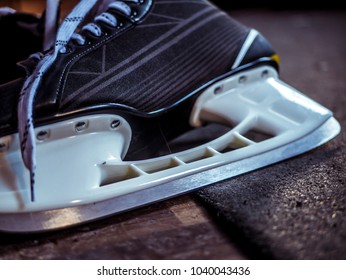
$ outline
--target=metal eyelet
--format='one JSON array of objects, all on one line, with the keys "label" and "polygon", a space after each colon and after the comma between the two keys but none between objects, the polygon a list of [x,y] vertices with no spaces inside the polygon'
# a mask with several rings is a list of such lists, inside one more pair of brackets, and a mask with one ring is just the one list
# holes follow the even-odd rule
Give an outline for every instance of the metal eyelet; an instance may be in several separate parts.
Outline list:
[{"label": "metal eyelet", "polygon": [[238,82],[241,84],[242,84],[246,83],[247,79],[247,77],[246,76],[242,76],[240,77]]},{"label": "metal eyelet", "polygon": [[39,132],[38,132],[36,136],[37,140],[40,141],[44,141],[48,139],[50,134],[51,133],[47,130],[43,130]]},{"label": "metal eyelet", "polygon": [[80,121],[82,122],[78,122],[75,126],[75,131],[79,133],[87,129],[88,125],[89,124],[85,121]]},{"label": "metal eyelet", "polygon": [[119,127],[121,123],[121,121],[119,120],[113,120],[111,123],[110,127],[113,129],[115,129]]},{"label": "metal eyelet", "polygon": [[268,70],[264,70],[261,75],[261,76],[263,79],[268,78],[269,74],[269,71]]}]

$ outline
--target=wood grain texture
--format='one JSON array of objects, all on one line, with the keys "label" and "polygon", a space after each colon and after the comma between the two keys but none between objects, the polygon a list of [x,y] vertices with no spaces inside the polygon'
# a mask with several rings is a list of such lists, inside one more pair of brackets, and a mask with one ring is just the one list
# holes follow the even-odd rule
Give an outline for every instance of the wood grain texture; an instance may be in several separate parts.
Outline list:
[{"label": "wood grain texture", "polygon": [[173,260],[202,259],[246,259],[243,254],[229,238],[213,221],[202,205],[194,198],[188,195],[154,205],[80,227],[49,234],[20,236],[6,235],[0,235],[0,259],[43,259],[98,260],[108,259],[129,260],[136,259],[140,260],[147,259],[162,260],[167,259]]}]

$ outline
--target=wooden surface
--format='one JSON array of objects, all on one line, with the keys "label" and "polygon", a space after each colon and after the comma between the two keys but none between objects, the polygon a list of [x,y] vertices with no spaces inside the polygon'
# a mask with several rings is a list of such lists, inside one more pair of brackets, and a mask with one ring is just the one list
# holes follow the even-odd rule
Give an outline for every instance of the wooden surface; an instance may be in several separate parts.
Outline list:
[{"label": "wooden surface", "polygon": [[178,198],[147,207],[108,219],[72,229],[54,233],[26,236],[0,235],[0,259],[18,260],[25,259],[53,259],[108,260],[117,259],[121,260],[148,259],[162,260],[167,259],[173,260],[204,259],[235,259],[240,260],[246,258],[233,242],[229,238],[213,221],[204,208],[193,196],[186,195]]}]

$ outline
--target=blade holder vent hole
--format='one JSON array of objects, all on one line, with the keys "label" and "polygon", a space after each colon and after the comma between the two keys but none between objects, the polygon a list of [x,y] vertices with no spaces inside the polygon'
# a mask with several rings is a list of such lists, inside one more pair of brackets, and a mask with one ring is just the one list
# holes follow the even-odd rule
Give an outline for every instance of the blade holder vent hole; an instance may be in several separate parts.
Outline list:
[{"label": "blade holder vent hole", "polygon": [[271,138],[275,137],[275,135],[265,132],[263,132],[259,130],[252,129],[243,134],[243,138],[244,137],[248,139],[257,143],[267,140],[271,139]]},{"label": "blade holder vent hole", "polygon": [[173,158],[172,159],[168,159],[162,160],[158,162],[152,163],[142,164],[136,165],[139,169],[146,173],[151,174],[166,170],[182,165],[182,163],[177,160]]},{"label": "blade holder vent hole", "polygon": [[102,179],[99,187],[103,187],[112,184],[132,179],[136,178],[142,175],[137,169],[131,166],[118,166],[114,167],[110,166],[103,166],[101,170],[102,170]]},{"label": "blade holder vent hole", "polygon": [[215,153],[212,151],[208,149],[204,149],[206,150],[202,151],[199,153],[188,154],[184,156],[179,157],[180,160],[187,164],[199,161],[205,159],[215,156]]}]

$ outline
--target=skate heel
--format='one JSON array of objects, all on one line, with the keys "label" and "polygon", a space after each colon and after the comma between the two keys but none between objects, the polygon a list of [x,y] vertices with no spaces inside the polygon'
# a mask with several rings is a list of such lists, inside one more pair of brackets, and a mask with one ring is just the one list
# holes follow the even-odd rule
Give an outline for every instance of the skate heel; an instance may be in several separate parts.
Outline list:
[{"label": "skate heel", "polygon": [[[216,122],[234,127],[230,134],[245,146],[256,145],[257,152],[268,149],[274,149],[279,146],[284,145],[308,135],[332,117],[332,112],[304,95],[295,89],[280,80],[276,71],[272,67],[266,66],[262,66],[236,75],[217,83],[201,94],[195,105],[190,121],[191,125],[198,127],[207,122]],[[262,135],[268,136],[264,139],[258,137]],[[218,147],[214,147],[216,150],[221,149]]]}]

